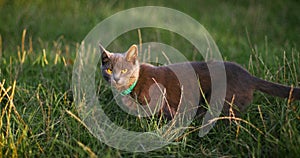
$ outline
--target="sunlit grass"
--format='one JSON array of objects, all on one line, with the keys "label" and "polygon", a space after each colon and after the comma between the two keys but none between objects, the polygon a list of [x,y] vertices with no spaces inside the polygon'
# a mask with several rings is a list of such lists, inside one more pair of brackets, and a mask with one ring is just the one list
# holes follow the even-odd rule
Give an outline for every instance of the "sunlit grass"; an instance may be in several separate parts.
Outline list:
[{"label": "sunlit grass", "polygon": [[[56,3],[47,2],[48,9],[43,1],[37,1],[31,4],[26,1],[17,1],[0,3],[1,20],[6,22],[0,26],[0,126],[0,157],[62,157],[66,155],[73,157],[168,157],[220,157],[225,156],[248,157],[279,156],[290,157],[299,155],[300,137],[300,114],[299,101],[290,102],[286,99],[280,99],[257,92],[253,102],[249,107],[247,112],[241,118],[225,117],[216,118],[218,124],[203,138],[198,137],[200,121],[193,122],[183,135],[170,145],[148,153],[132,153],[115,149],[104,144],[90,134],[79,116],[72,97],[71,87],[72,66],[80,42],[92,27],[106,17],[125,8],[144,5],[149,3],[104,2],[79,2],[67,1]],[[286,21],[284,14],[299,17],[292,12],[295,4],[291,2],[283,4],[276,0],[272,6],[266,2],[249,4],[245,2],[235,3],[228,3],[216,1],[212,1],[194,5],[182,2],[162,2],[156,5],[164,5],[185,11],[205,26],[215,39],[225,60],[236,61],[247,69],[253,74],[267,80],[288,85],[299,86],[300,62],[300,55],[297,45],[300,41],[296,36],[299,31],[297,23]],[[109,50],[123,51],[130,45],[134,43],[138,44],[142,37],[143,42],[152,41],[164,42],[175,47],[186,54],[189,59],[202,60],[200,56],[193,56],[194,50],[193,46],[189,44],[183,44],[187,41],[165,30],[146,28],[140,31],[134,30],[125,34],[117,39],[109,46]],[[142,119],[127,115],[113,102],[104,109],[115,122],[129,129],[147,131],[160,128],[160,118]],[[112,94],[99,75],[101,71],[97,70],[98,88],[100,97],[108,98],[104,102],[112,98]],[[289,6],[291,12],[286,11]]]}]

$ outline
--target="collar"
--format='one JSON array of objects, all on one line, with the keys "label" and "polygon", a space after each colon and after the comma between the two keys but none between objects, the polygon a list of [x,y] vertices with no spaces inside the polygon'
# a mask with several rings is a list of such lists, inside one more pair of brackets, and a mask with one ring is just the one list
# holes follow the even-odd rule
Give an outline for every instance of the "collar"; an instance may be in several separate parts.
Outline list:
[{"label": "collar", "polygon": [[130,94],[135,86],[136,86],[137,82],[137,79],[129,88],[121,92],[121,95],[124,96]]}]

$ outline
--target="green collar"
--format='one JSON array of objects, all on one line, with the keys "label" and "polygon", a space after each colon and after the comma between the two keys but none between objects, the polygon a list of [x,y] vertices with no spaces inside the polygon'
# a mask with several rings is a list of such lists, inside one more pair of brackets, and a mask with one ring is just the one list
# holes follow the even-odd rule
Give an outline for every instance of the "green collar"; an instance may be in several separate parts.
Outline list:
[{"label": "green collar", "polygon": [[130,94],[135,86],[136,86],[137,82],[137,79],[129,88],[121,92],[121,95],[124,96]]}]

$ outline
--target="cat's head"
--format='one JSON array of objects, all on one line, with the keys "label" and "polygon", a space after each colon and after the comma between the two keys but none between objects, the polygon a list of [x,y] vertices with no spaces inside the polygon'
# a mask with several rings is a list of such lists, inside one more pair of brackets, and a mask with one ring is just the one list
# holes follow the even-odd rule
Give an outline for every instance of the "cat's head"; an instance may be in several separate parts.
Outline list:
[{"label": "cat's head", "polygon": [[132,45],[126,52],[122,53],[112,53],[104,49],[104,47],[100,44],[99,44],[101,55],[101,60],[102,64],[101,68],[102,72],[102,75],[106,81],[110,83],[115,88],[120,91],[124,90],[128,88],[138,79],[139,71],[138,52],[138,48],[136,45]]}]

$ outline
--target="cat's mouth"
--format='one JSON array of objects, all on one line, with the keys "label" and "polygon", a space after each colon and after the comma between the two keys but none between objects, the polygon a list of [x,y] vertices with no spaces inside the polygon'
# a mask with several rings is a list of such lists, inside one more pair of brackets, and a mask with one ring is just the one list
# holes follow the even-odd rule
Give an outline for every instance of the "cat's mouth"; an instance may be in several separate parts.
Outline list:
[{"label": "cat's mouth", "polygon": [[124,85],[113,82],[112,84],[112,88],[113,86],[116,90],[121,91],[126,89],[126,87]]},{"label": "cat's mouth", "polygon": [[110,82],[112,87],[118,91],[122,91],[127,89],[131,86],[127,84],[131,82],[129,81],[121,80],[117,82],[115,80],[111,79]]}]

